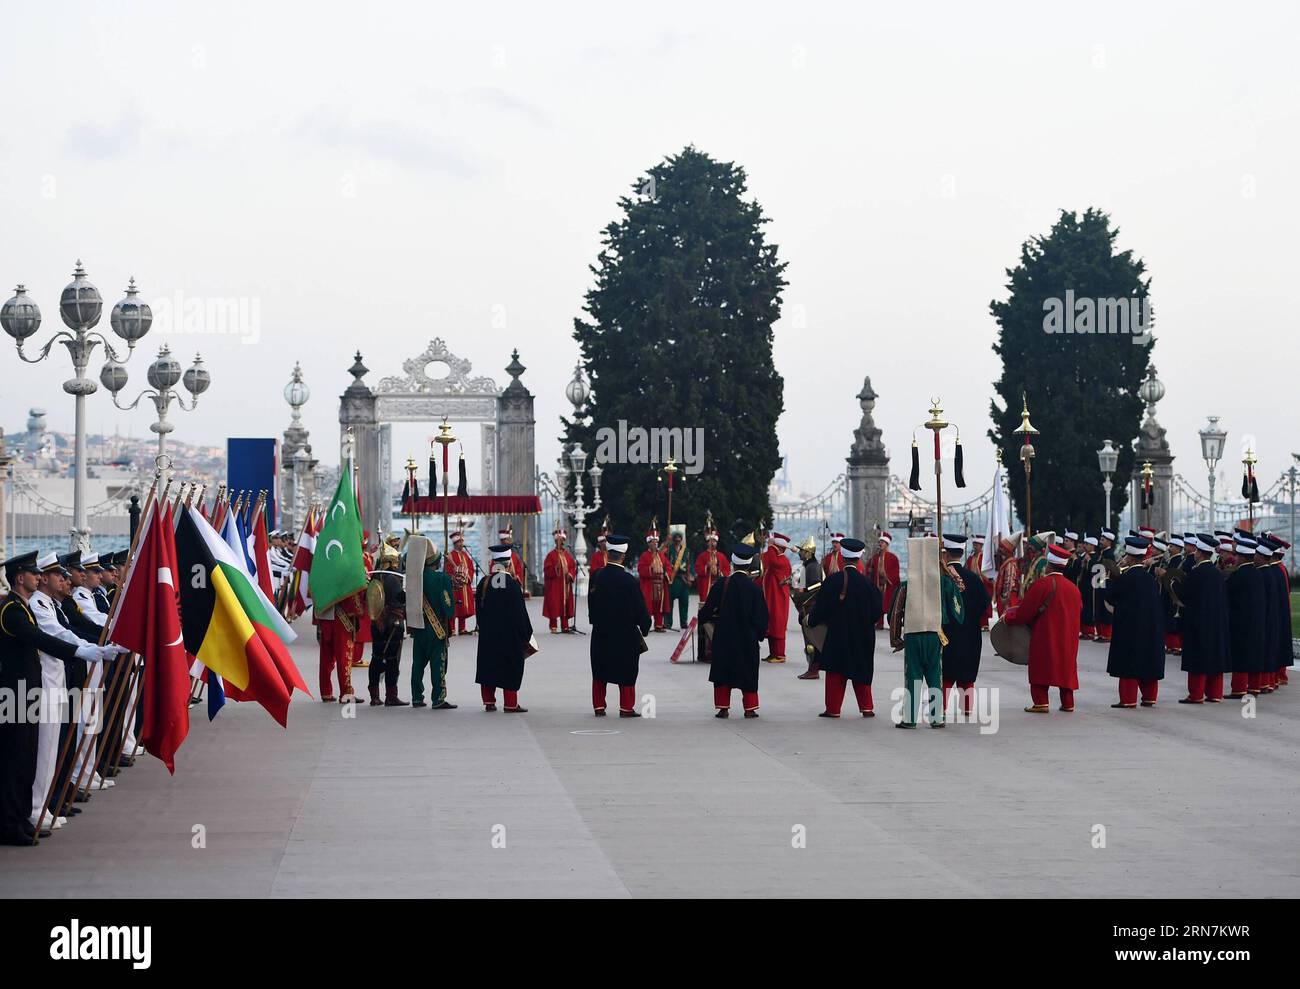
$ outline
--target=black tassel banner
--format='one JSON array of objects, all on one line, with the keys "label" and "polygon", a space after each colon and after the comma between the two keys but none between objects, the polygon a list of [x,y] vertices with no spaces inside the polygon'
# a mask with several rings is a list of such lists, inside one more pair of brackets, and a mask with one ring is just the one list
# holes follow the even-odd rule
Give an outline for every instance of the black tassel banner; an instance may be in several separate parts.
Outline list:
[{"label": "black tassel banner", "polygon": [[432,453],[429,459],[429,489],[431,497],[436,496],[438,491],[437,472],[436,460]]},{"label": "black tassel banner", "polygon": [[1250,479],[1250,493],[1249,498],[1252,503],[1257,503],[1261,500],[1256,478],[1253,475]]},{"label": "black tassel banner", "polygon": [[919,451],[915,440],[913,440],[911,448],[911,468],[909,480],[909,489],[919,491],[921,488],[920,482]]},{"label": "black tassel banner", "polygon": [[1250,498],[1250,478],[1249,474],[1244,472],[1241,489],[1241,494],[1243,498],[1249,500]]},{"label": "black tassel banner", "polygon": [[468,497],[467,478],[466,462],[462,452],[459,458],[459,474],[457,490],[457,497]]},{"label": "black tassel banner", "polygon": [[964,465],[963,450],[959,438],[956,443],[954,455],[954,473],[956,486],[963,489],[966,486],[963,469]]}]

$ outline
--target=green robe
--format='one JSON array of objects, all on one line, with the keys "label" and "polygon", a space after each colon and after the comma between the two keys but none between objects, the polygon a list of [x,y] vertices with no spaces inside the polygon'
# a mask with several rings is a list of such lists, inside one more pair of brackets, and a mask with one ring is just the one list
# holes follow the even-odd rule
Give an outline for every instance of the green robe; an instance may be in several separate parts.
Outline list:
[{"label": "green robe", "polygon": [[[942,643],[939,631],[904,633],[904,692],[902,718],[904,724],[915,725],[920,717],[921,707],[928,693],[937,691],[940,700],[933,705],[931,724],[942,724],[944,720],[942,700]],[[962,623],[964,611],[963,598],[955,583],[945,572],[941,576],[941,602],[942,624],[954,625]],[[928,690],[912,689],[923,681]]]},{"label": "green robe", "polygon": [[[448,639],[455,613],[452,579],[441,569],[426,567],[423,576],[423,601],[418,603],[408,601],[408,628],[410,609],[414,606],[424,607],[424,628],[411,628],[410,633],[414,641],[411,681],[412,703],[421,703],[424,696],[424,669],[429,666],[432,689],[432,704],[436,706],[446,700],[446,674]],[[431,611],[441,628],[435,628],[429,616]]]}]

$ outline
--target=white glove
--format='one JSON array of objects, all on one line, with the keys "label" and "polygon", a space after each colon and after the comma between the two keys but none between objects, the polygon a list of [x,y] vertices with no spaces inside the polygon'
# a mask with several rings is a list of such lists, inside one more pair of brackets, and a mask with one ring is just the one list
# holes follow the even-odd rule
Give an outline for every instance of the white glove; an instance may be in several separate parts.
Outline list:
[{"label": "white glove", "polygon": [[90,663],[103,661],[103,654],[101,649],[98,645],[90,644],[85,644],[77,648],[75,655],[76,658]]},{"label": "white glove", "polygon": [[129,649],[114,643],[110,643],[101,647],[104,660],[111,660],[121,655],[129,653]]}]

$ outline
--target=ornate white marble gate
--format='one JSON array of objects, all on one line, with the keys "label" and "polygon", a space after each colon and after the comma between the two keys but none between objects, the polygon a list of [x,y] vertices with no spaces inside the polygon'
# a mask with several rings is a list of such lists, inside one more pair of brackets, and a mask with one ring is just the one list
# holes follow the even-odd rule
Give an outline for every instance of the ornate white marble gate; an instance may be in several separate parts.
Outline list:
[{"label": "ornate white marble gate", "polygon": [[[452,421],[481,423],[480,481],[483,494],[536,494],[533,396],[519,379],[525,370],[515,350],[506,369],[512,381],[501,391],[491,377],[471,376],[472,363],[451,353],[442,338],[435,338],[422,353],[402,363],[403,375],[384,377],[373,390],[361,380],[369,372],[358,351],[350,371],[355,379],[341,397],[339,418],[341,449],[352,428],[365,526],[372,532],[387,532],[394,528],[391,432],[392,422],[438,422],[445,416]],[[498,517],[493,525],[512,523],[517,534],[522,532],[522,518]],[[429,376],[430,367],[448,369],[442,377]]]}]

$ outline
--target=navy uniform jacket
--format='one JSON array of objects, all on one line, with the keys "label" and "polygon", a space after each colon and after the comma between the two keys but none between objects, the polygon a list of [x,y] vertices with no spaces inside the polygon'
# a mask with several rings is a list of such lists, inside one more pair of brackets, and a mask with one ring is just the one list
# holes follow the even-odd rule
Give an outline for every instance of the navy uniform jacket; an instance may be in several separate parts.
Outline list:
[{"label": "navy uniform jacket", "polygon": [[[1179,614],[1180,610],[1174,600],[1173,593],[1161,587],[1161,596],[1164,607],[1166,632],[1180,632]],[[1187,569],[1183,565],[1184,558],[1182,554],[1170,557],[1160,564],[1162,568],[1170,571]],[[1180,593],[1180,597],[1186,600],[1185,595]]]},{"label": "navy uniform jacket", "polygon": [[517,691],[521,685],[525,661],[525,649],[533,634],[521,586],[508,572],[498,571],[483,576],[477,587],[477,646],[476,683],[493,688]]},{"label": "navy uniform jacket", "polygon": [[622,564],[609,563],[591,576],[588,598],[588,613],[591,626],[590,659],[593,680],[624,685],[635,685],[639,672],[639,658],[644,637],[650,631],[652,620],[641,591],[639,577],[628,572]]},{"label": "navy uniform jacket", "polygon": [[1133,565],[1109,580],[1104,599],[1114,609],[1111,615],[1112,635],[1108,656],[1107,671],[1112,677],[1163,680],[1165,669],[1164,636],[1164,619],[1157,580],[1144,565]]},{"label": "navy uniform jacket", "polygon": [[1229,669],[1228,657],[1229,641],[1228,605],[1226,585],[1223,575],[1213,563],[1207,560],[1194,566],[1179,589],[1184,603],[1181,616],[1182,650],[1181,669],[1186,672],[1200,674],[1221,674]]},{"label": "navy uniform jacket", "polygon": [[1265,604],[1262,586],[1262,574],[1252,562],[1238,565],[1225,579],[1228,602],[1229,628],[1229,669],[1235,673],[1263,672],[1266,668],[1265,659]]},{"label": "navy uniform jacket", "polygon": [[983,639],[980,627],[982,615],[989,602],[989,598],[982,581],[973,573],[961,565],[954,568],[964,584],[963,597],[963,618],[959,624],[944,624],[944,633],[949,643],[943,648],[942,661],[942,677],[960,683],[973,683],[978,675]]},{"label": "navy uniform jacket", "polygon": [[878,587],[854,567],[836,572],[824,581],[815,599],[808,621],[809,626],[827,625],[825,644],[820,660],[822,670],[844,676],[857,683],[872,684],[874,670],[875,624],[883,612],[883,601]]},{"label": "navy uniform jacket", "polygon": [[[1105,606],[1106,597],[1104,590],[1099,589],[1095,594],[1094,601],[1096,623],[1100,625],[1112,625],[1112,614]],[[1108,560],[1114,562],[1116,561],[1116,554],[1113,547],[1101,551],[1094,555],[1094,565]],[[1111,580],[1108,575],[1107,581]]]},{"label": "navy uniform jacket", "polygon": [[1094,626],[1096,622],[1096,613],[1097,603],[1092,585],[1093,577],[1093,568],[1099,563],[1099,556],[1094,552],[1090,552],[1079,558],[1074,581],[1079,590],[1082,603],[1080,622],[1082,626]]},{"label": "navy uniform jacket", "polygon": [[[14,696],[18,705],[28,706],[31,691],[40,690],[42,683],[39,651],[63,661],[74,658],[78,646],[55,637],[40,629],[27,603],[19,595],[10,593],[0,605],[0,688]],[[18,837],[32,812],[32,788],[35,780],[39,721],[26,718],[6,717],[0,720],[0,833],[8,837]]]},{"label": "navy uniform jacket", "polygon": [[710,681],[716,685],[725,685],[751,692],[758,690],[760,641],[767,635],[768,611],[762,590],[747,573],[735,572],[715,582],[699,614],[699,623],[715,622],[711,645]]}]

